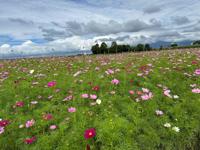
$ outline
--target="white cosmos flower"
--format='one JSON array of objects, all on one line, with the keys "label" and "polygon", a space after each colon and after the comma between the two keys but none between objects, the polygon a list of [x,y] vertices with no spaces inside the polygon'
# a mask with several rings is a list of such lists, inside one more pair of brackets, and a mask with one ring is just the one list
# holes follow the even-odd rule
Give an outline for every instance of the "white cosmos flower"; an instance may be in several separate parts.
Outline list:
[{"label": "white cosmos flower", "polygon": [[99,99],[97,99],[96,102],[99,106],[101,104],[101,100]]},{"label": "white cosmos flower", "polygon": [[170,123],[166,123],[165,122],[164,127],[169,128],[171,127],[171,124]]},{"label": "white cosmos flower", "polygon": [[24,125],[22,123],[20,126],[19,124],[19,128],[24,128]]},{"label": "white cosmos flower", "polygon": [[35,105],[36,103],[37,105],[38,101],[31,101],[31,104]]},{"label": "white cosmos flower", "polygon": [[28,73],[33,74],[34,72],[34,70],[30,70],[30,72]]},{"label": "white cosmos flower", "polygon": [[180,128],[175,126],[171,129],[176,132],[180,132]]},{"label": "white cosmos flower", "polygon": [[178,99],[180,97],[177,95],[172,96],[175,98],[173,99]]}]

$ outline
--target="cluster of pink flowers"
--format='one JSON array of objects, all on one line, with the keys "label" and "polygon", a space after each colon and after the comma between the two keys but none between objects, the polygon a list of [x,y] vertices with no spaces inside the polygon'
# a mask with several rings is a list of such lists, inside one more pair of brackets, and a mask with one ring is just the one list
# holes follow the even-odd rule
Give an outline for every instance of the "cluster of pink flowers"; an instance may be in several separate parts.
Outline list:
[{"label": "cluster of pink flowers", "polygon": [[89,99],[87,98],[94,100],[98,99],[97,98],[97,95],[93,94],[82,94],[81,97],[85,99]]},{"label": "cluster of pink flowers", "polygon": [[147,89],[146,88],[142,88],[142,92],[143,92],[141,96],[141,99],[145,101],[146,101],[152,98],[153,96],[152,92],[151,92]]},{"label": "cluster of pink flowers", "polygon": [[142,88],[142,91],[139,91],[129,90],[129,94],[132,95],[130,96],[136,100],[136,102],[142,101],[146,101],[151,99],[153,96],[152,92],[149,91],[151,90],[144,88]]}]

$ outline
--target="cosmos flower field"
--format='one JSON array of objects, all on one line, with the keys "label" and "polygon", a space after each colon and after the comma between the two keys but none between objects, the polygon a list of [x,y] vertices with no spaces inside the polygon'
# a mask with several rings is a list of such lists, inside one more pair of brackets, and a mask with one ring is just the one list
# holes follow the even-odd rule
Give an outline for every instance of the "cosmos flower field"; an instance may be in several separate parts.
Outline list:
[{"label": "cosmos flower field", "polygon": [[200,49],[191,49],[189,50],[176,50],[156,52],[132,53],[128,53],[108,55],[100,55],[65,57],[35,58],[12,60],[0,60],[0,146],[2,150],[90,150],[153,150],[157,149],[162,150],[175,150],[198,149],[200,146]]}]

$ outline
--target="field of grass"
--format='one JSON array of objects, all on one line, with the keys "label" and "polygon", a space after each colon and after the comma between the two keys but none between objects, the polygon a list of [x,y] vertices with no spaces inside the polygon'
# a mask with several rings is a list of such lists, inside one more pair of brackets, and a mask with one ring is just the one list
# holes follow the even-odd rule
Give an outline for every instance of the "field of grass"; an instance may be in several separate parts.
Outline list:
[{"label": "field of grass", "polygon": [[121,54],[66,57],[8,60],[0,60],[0,150],[7,150],[101,150],[181,150],[200,149],[200,59],[200,50],[196,49],[188,50],[175,50],[158,52],[128,53]]}]

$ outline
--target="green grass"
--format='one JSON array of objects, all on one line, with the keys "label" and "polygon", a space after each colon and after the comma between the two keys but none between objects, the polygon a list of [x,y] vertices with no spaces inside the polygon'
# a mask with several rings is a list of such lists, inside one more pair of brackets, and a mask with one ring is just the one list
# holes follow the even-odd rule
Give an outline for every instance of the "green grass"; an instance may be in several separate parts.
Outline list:
[{"label": "green grass", "polygon": [[[200,76],[194,75],[194,71],[200,68],[199,50],[173,50],[171,51],[135,53],[130,53],[107,55],[100,55],[50,58],[7,60],[0,61],[3,65],[0,69],[0,118],[11,121],[9,125],[5,127],[4,133],[0,134],[0,149],[7,150],[84,150],[89,143],[92,150],[178,150],[200,149],[200,94],[192,93],[192,89],[191,84],[197,84],[195,88],[200,88]],[[136,102],[137,94],[130,95],[128,90],[141,91],[142,88],[147,88],[153,93],[153,97],[149,100]],[[96,100],[84,99],[80,96],[85,93],[90,94],[96,94],[101,101],[101,104],[91,105]],[[84,140],[84,131],[90,128],[96,128],[96,136],[92,139]],[[158,84],[165,86],[171,91],[170,95],[178,95],[179,99],[169,98],[163,94],[163,88],[158,86]],[[20,125],[25,125],[26,121],[31,119],[35,119],[35,124],[30,128],[19,128]],[[150,69],[149,75],[139,76],[141,65]],[[24,139],[34,136],[38,139],[31,144],[24,143]],[[49,113],[53,115],[53,119],[48,121],[43,119],[43,114]],[[17,101],[24,101],[24,107],[13,107]],[[53,87],[47,87],[48,82],[55,80],[57,84]],[[162,110],[165,114],[158,117],[155,113],[156,110]],[[67,101],[62,101],[68,95],[73,95],[73,100]],[[77,112],[71,113],[67,112],[69,107],[75,107]],[[121,82],[116,86],[110,83],[115,78]],[[115,70],[114,74],[108,75],[104,72],[109,69]],[[55,124],[58,128],[50,131],[49,126]],[[101,90],[95,91],[91,89],[95,86],[99,86]],[[172,127],[168,128],[164,127],[164,123],[170,123]],[[171,129],[175,126],[179,128],[180,133]],[[31,101],[38,101],[37,105],[31,105]],[[76,77],[73,75],[79,71],[82,72]],[[34,70],[34,74],[29,74],[30,70]],[[195,60],[198,64],[191,64]],[[39,82],[34,86],[32,82]],[[99,71],[94,69],[99,66]],[[8,75],[3,76],[7,71]],[[56,89],[61,90],[56,93]],[[115,90],[115,94],[110,93]],[[189,74],[189,76],[183,73]],[[52,96],[52,98],[47,97]]]}]

